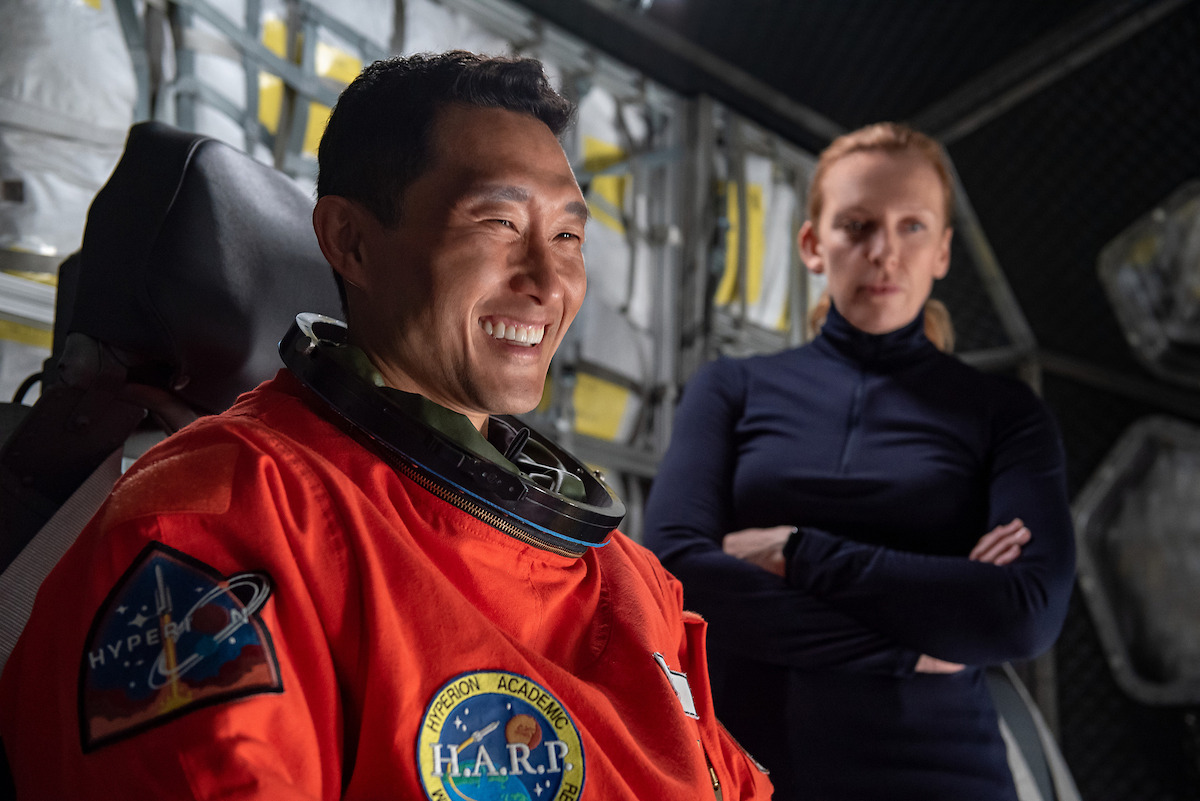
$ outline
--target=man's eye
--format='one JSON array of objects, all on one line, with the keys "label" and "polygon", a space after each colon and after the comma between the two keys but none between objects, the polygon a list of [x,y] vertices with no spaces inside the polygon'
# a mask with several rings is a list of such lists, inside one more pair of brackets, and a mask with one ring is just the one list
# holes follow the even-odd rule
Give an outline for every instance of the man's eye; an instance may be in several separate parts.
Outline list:
[{"label": "man's eye", "polygon": [[556,238],[569,239],[582,239],[578,235],[571,232],[560,232]]},{"label": "man's eye", "polygon": [[904,230],[908,232],[918,232],[924,230],[926,226],[921,221],[910,221],[904,225]]}]

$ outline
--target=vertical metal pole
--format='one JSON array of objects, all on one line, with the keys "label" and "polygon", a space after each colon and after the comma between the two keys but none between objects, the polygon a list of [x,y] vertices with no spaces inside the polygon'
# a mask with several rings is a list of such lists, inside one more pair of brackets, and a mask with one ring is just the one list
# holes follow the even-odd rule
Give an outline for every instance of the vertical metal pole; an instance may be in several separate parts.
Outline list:
[{"label": "vertical metal pole", "polygon": [[[242,123],[246,152],[253,156],[261,139],[260,135],[259,112],[259,63],[250,57],[247,50],[243,49],[241,59],[244,72],[245,98]],[[262,32],[261,20],[262,16],[261,0],[245,0],[245,27],[247,36],[254,41],[260,41]]]},{"label": "vertical metal pole", "polygon": [[153,90],[150,65],[144,26],[139,19],[132,0],[115,0],[114,5],[131,59],[137,85],[137,97],[134,110],[134,122],[146,120],[151,117],[151,94]]},{"label": "vertical metal pole", "polygon": [[746,160],[746,152],[741,118],[734,115],[728,115],[728,159],[731,166],[730,177],[736,189],[736,203],[738,211],[738,230],[736,259],[737,315],[735,322],[735,328],[739,335],[743,334],[748,316],[748,257],[750,236],[748,214]]},{"label": "vertical metal pole", "polygon": [[686,254],[686,262],[681,280],[685,290],[680,296],[681,357],[675,378],[675,386],[681,385],[713,352],[709,327],[710,312],[708,295],[711,254],[707,245],[714,228],[712,203],[713,161],[715,154],[714,104],[711,98],[702,96],[689,106],[690,115],[685,135],[691,159],[682,180],[684,187],[683,197],[692,199],[691,207],[685,210],[683,225],[683,240]]},{"label": "vertical metal pole", "polygon": [[175,118],[172,123],[183,130],[196,131],[196,82],[195,55],[191,50],[182,46],[184,39],[184,31],[190,27],[194,18],[194,12],[174,2],[169,7],[168,15],[173,39],[176,63],[176,82],[185,88],[175,92]]}]

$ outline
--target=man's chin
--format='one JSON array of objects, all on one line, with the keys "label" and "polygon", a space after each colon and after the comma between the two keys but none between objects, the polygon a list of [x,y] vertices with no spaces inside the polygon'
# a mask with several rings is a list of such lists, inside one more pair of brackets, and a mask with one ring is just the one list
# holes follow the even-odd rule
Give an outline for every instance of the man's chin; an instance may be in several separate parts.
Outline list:
[{"label": "man's chin", "polygon": [[489,414],[498,415],[521,415],[531,412],[539,406],[543,397],[544,387],[540,386],[535,389],[519,392],[513,392],[510,387],[507,391],[494,393],[489,400],[488,405]]}]

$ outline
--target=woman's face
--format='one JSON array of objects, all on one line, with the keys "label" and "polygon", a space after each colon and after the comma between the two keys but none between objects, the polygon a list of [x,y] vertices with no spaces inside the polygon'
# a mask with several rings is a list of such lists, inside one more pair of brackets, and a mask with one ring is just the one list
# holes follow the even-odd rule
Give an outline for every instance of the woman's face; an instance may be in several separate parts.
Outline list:
[{"label": "woman's face", "polygon": [[832,303],[853,326],[867,333],[880,334],[900,329],[915,318],[930,294],[933,282],[948,273],[951,233],[945,218],[945,193],[936,171],[926,159],[914,152],[861,151],[847,155],[830,165],[819,189],[824,197],[819,220],[806,222],[798,235],[801,257],[811,272],[826,275]]}]

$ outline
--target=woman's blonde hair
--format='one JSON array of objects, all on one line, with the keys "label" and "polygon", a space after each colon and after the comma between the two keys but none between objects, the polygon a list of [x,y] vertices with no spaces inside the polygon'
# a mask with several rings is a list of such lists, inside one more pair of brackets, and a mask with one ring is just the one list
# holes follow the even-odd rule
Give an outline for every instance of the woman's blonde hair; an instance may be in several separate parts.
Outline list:
[{"label": "woman's blonde hair", "polygon": [[[947,353],[953,353],[955,341],[955,333],[949,311],[945,304],[936,299],[930,298],[925,301],[924,333],[931,343],[940,350]],[[824,291],[809,312],[808,322],[811,335],[816,336],[826,320],[831,303],[828,293]]]},{"label": "woman's blonde hair", "polygon": [[946,225],[950,225],[953,216],[954,202],[954,191],[949,160],[940,144],[928,136],[905,125],[893,122],[879,122],[837,137],[820,155],[810,183],[807,207],[808,219],[817,225],[824,201],[822,183],[831,165],[852,153],[878,151],[895,153],[912,151],[925,158],[935,171],[943,188],[945,201],[944,218]]}]

